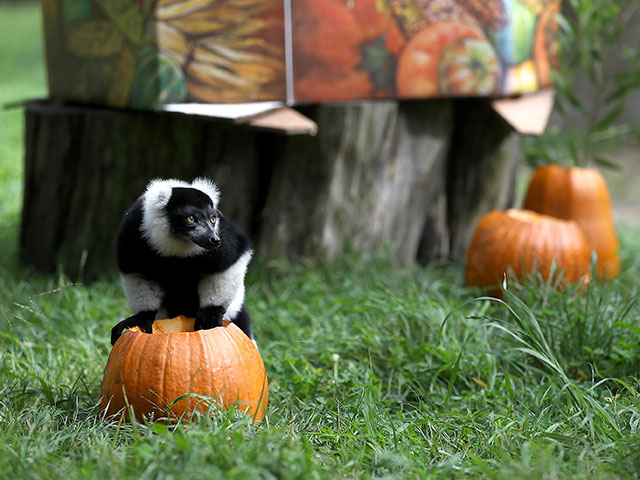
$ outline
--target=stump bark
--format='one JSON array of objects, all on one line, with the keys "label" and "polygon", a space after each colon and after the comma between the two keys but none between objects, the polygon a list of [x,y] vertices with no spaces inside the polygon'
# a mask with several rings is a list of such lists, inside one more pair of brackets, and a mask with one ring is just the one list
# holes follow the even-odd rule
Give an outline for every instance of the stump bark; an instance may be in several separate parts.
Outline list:
[{"label": "stump bark", "polygon": [[191,178],[202,175],[212,177],[221,188],[221,211],[249,233],[259,258],[271,258],[289,255],[303,255],[330,260],[353,248],[365,257],[377,249],[388,248],[401,263],[450,257],[462,258],[476,220],[489,209],[510,207],[517,159],[517,137],[485,101],[440,100],[428,102],[365,102],[353,105],[323,105],[298,109],[318,123],[318,136],[287,136],[212,119],[169,113],[136,112],[35,102],[26,106],[25,186],[20,241],[24,258],[37,269],[52,270],[60,265],[73,278],[90,278],[102,271],[115,269],[113,244],[121,215],[143,190],[151,177]]},{"label": "stump bark", "polygon": [[334,258],[348,247],[366,255],[379,248],[391,248],[400,262],[407,263],[415,260],[430,204],[444,191],[443,172],[452,126],[452,103],[443,101],[430,103],[426,109],[424,103],[370,102],[352,106],[318,106],[304,111],[320,125],[318,137],[298,137],[279,143],[273,167],[272,180],[265,204],[263,228],[259,235],[260,248],[270,256],[279,256],[291,251],[307,255]]},{"label": "stump bark", "polygon": [[506,209],[514,205],[515,185],[518,167],[523,157],[520,135],[516,132],[492,109],[481,99],[457,100],[451,146],[447,161],[447,190],[448,208],[447,215],[450,238],[450,257],[455,258],[463,258],[475,226],[483,215],[494,209]]}]

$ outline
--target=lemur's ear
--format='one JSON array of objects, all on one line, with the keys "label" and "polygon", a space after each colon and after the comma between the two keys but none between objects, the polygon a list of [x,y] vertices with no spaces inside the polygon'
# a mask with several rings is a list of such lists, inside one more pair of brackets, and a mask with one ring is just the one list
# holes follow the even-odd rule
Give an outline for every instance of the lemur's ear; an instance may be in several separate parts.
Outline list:
[{"label": "lemur's ear", "polygon": [[202,191],[210,197],[213,204],[214,208],[218,208],[219,198],[220,196],[219,189],[216,184],[212,181],[204,177],[199,177],[194,179],[191,185],[192,187]]},{"label": "lemur's ear", "polygon": [[172,187],[164,186],[158,193],[155,199],[155,206],[158,208],[164,208],[168,203],[171,197]]},{"label": "lemur's ear", "polygon": [[155,179],[150,182],[147,187],[145,193],[145,200],[149,202],[148,207],[152,207],[160,209],[165,207],[171,198],[172,190],[171,182],[163,179]]}]

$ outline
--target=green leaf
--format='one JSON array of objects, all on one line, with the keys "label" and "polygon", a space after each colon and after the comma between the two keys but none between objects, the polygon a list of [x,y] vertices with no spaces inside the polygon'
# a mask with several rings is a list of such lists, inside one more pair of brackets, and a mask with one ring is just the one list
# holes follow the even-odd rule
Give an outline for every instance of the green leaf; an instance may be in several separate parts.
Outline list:
[{"label": "green leaf", "polygon": [[623,110],[624,106],[623,104],[619,104],[612,110],[601,120],[598,123],[593,130],[597,131],[608,128],[618,119]]},{"label": "green leaf", "polygon": [[151,428],[153,432],[154,432],[160,435],[166,435],[170,432],[168,428],[165,424],[161,423],[154,423]]},{"label": "green leaf", "polygon": [[619,164],[609,160],[603,157],[593,157],[593,162],[602,167],[612,170],[617,171],[621,171],[623,167]]}]

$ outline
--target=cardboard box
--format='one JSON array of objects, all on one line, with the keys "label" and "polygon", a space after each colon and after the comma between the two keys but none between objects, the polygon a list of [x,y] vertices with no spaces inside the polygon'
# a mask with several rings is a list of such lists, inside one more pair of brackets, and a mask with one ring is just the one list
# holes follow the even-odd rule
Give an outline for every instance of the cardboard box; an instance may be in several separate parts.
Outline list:
[{"label": "cardboard box", "polygon": [[408,99],[469,96],[506,97],[538,91],[550,85],[550,72],[555,61],[558,0],[97,0],[43,0],[50,97],[85,103],[144,109],[170,104],[207,103],[281,102],[290,106],[298,104],[384,98]]}]

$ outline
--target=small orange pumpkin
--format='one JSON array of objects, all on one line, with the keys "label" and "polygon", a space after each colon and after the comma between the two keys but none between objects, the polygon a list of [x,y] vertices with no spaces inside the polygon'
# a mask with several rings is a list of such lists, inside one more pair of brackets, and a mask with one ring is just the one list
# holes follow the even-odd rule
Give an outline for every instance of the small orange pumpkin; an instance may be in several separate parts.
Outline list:
[{"label": "small orange pumpkin", "polygon": [[211,329],[194,331],[194,319],[180,316],[173,319],[155,320],[152,334],[145,333],[137,327],[126,330],[114,346],[106,364],[102,385],[100,410],[108,417],[127,410],[130,405],[137,420],[152,417],[156,419],[170,417],[169,421],[183,417],[188,418],[191,411],[207,412],[211,403],[208,398],[218,401],[225,408],[234,407],[248,412],[256,422],[264,417],[268,399],[268,382],[263,361],[253,342],[235,324],[226,322],[224,326]]},{"label": "small orange pumpkin", "polygon": [[500,296],[499,286],[505,274],[513,273],[518,280],[535,270],[546,280],[550,277],[552,261],[555,262],[558,270],[563,272],[563,282],[572,283],[577,281],[588,282],[590,277],[590,253],[588,241],[575,222],[563,220],[525,210],[510,209],[505,211],[495,210],[485,215],[477,225],[468,250],[466,268],[466,285],[471,286],[491,287],[488,293],[494,296]]},{"label": "small orange pumpkin", "polygon": [[598,259],[596,270],[599,277],[614,277],[619,273],[620,263],[618,255],[618,241],[613,221],[611,200],[605,179],[599,171],[592,168],[570,167],[566,168],[555,164],[539,167],[535,170],[529,185],[524,204],[524,208],[543,214],[575,221],[584,233],[592,249],[596,252]]}]

